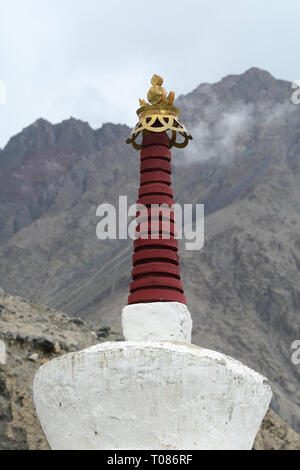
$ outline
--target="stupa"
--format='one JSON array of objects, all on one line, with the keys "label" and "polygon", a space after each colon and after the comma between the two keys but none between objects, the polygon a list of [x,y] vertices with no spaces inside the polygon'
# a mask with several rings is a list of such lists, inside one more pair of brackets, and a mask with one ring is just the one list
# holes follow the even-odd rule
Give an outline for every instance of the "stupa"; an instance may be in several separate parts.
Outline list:
[{"label": "stupa", "polygon": [[140,107],[137,112],[139,120],[127,142],[140,151],[140,185],[137,203],[139,224],[134,245],[132,279],[128,301],[122,312],[123,330],[125,341],[101,343],[82,351],[65,355],[48,362],[39,369],[34,379],[34,399],[38,416],[51,448],[64,450],[89,449],[117,450],[134,449],[188,450],[199,449],[251,449],[257,432],[270,403],[272,393],[267,379],[238,361],[215,351],[202,348],[191,344],[192,321],[181,281],[171,176],[171,147],[184,148],[192,138],[178,118],[179,110],[173,106],[175,94],[171,92],[167,96],[161,77],[154,74],[146,101],[140,99]]}]

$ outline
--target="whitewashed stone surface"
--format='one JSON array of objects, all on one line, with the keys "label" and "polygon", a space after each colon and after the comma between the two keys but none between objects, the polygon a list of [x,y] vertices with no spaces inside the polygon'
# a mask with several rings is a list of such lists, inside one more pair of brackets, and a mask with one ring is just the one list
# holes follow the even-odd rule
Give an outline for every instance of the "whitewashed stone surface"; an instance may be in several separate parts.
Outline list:
[{"label": "whitewashed stone surface", "polygon": [[266,379],[237,361],[222,354],[186,343],[166,342],[119,342],[100,344],[79,352],[59,357],[42,366],[37,372],[34,382],[34,399],[40,421],[52,449],[234,449],[251,449],[254,439],[269,405],[272,393]]},{"label": "whitewashed stone surface", "polygon": [[151,303],[143,303],[128,305],[122,309],[122,322],[124,338],[128,341],[176,341],[191,342],[192,322],[190,313],[186,305],[176,302],[155,302]]}]

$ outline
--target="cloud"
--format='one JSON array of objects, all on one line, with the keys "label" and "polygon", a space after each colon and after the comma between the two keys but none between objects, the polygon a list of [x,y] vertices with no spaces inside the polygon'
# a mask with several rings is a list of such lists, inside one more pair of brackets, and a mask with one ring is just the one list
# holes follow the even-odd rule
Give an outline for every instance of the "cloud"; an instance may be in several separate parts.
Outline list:
[{"label": "cloud", "polygon": [[[224,103],[219,100],[212,90],[210,90],[210,100],[205,110],[199,103],[190,105],[198,110],[199,115],[197,124],[190,129],[193,139],[184,152],[184,158],[176,159],[176,163],[180,164],[188,165],[193,163],[206,161],[210,159],[218,159],[223,163],[230,162],[243,147],[247,141],[251,141],[251,136],[257,127],[268,129],[277,123],[282,126],[282,121],[290,113],[295,111],[295,107],[289,103],[280,103],[276,104],[268,102],[263,102],[255,104],[249,104],[241,103],[231,104],[229,108],[225,110]],[[187,101],[185,101],[185,106],[189,106]],[[199,109],[202,111],[200,116]]]},{"label": "cloud", "polygon": [[253,104],[238,104],[234,105],[228,110],[224,110],[224,104],[220,102],[214,94],[212,94],[207,110],[202,110],[202,114],[199,121],[191,130],[193,141],[185,151],[185,159],[183,161],[187,164],[206,160],[216,158],[226,161],[230,160],[235,154],[235,146],[238,138],[252,128],[254,123]]}]

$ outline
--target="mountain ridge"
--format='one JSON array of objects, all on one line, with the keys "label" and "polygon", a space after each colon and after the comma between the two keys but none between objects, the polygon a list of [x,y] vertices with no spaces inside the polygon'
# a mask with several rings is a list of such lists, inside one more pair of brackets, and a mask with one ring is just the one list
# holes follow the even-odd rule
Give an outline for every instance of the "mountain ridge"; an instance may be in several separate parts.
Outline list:
[{"label": "mountain ridge", "polygon": [[[299,336],[300,287],[300,108],[290,103],[291,83],[276,79],[267,72],[254,68],[241,75],[230,76],[213,85],[203,84],[188,95],[178,97],[176,104],[181,110],[181,119],[195,138],[184,151],[173,151],[174,172],[173,179],[176,201],[183,203],[205,203],[205,246],[199,253],[180,250],[183,281],[194,323],[193,338],[195,343],[236,357],[270,378],[274,392],[273,409],[289,422],[296,430],[300,430],[300,387],[299,368],[291,363],[291,344]],[[128,205],[137,201],[139,154],[124,143],[130,131],[127,126],[107,124],[98,130],[91,129],[87,123],[72,119],[55,125],[43,121],[18,136],[0,155],[0,285],[7,291],[96,322],[106,323],[120,331],[121,308],[126,304],[130,279],[132,244],[130,240],[97,240],[95,232],[97,223],[96,208],[102,201],[117,205],[119,195],[128,195]],[[15,161],[13,169],[7,162],[4,170],[4,160]]]},{"label": "mountain ridge", "polygon": [[[33,378],[40,365],[58,356],[106,341],[120,341],[123,337],[106,326],[95,332],[92,325],[80,319],[71,318],[63,313],[25,300],[19,297],[11,296],[0,289],[0,340],[5,341],[6,347],[7,365],[0,365],[0,450],[49,450],[49,446],[37,418],[33,402],[32,389]],[[300,450],[300,436],[296,433],[283,421],[269,409],[254,443],[254,450]]]}]

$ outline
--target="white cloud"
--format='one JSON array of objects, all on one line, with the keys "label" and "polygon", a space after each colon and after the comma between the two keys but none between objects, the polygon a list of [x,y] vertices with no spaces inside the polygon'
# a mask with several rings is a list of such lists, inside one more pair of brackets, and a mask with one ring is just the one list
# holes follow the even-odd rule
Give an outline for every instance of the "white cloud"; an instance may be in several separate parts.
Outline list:
[{"label": "white cloud", "polygon": [[[201,115],[198,116],[198,121],[196,125],[190,129],[193,139],[184,152],[184,158],[178,159],[177,163],[186,165],[215,158],[217,158],[224,163],[232,160],[236,154],[236,145],[249,137],[254,130],[254,127],[260,125],[261,129],[273,126],[277,120],[282,127],[282,120],[286,118],[288,114],[295,111],[295,107],[289,103],[272,104],[269,102],[263,102],[255,104],[246,104],[242,103],[233,105],[225,112],[220,102],[210,88],[209,92],[211,99],[206,108],[202,109],[198,102],[196,108],[201,110]],[[184,106],[189,106],[187,99]]]}]

